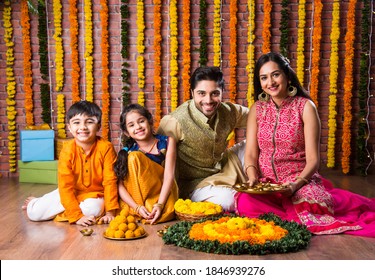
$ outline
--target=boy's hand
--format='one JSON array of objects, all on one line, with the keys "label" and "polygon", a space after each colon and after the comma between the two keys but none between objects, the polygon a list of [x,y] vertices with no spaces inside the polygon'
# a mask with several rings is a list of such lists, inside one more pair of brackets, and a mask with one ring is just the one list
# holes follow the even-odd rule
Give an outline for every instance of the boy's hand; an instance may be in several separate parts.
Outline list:
[{"label": "boy's hand", "polygon": [[86,227],[92,225],[96,223],[96,221],[95,216],[84,216],[82,217],[77,221],[76,222],[77,225],[86,226]]},{"label": "boy's hand", "polygon": [[104,216],[99,219],[98,224],[103,224],[103,223],[107,224],[115,218],[113,213],[110,211],[108,211]]}]

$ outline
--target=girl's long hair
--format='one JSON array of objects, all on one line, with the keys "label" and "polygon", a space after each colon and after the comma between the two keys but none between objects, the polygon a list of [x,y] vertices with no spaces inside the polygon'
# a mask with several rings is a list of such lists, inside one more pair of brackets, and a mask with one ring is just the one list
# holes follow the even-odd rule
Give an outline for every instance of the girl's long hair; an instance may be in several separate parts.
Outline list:
[{"label": "girl's long hair", "polygon": [[[114,170],[118,180],[124,180],[128,172],[128,153],[129,149],[133,146],[136,141],[132,137],[127,137],[123,148],[119,152],[116,161],[114,165]],[[147,119],[151,127],[153,126],[153,118],[151,114],[147,109],[142,106],[138,104],[130,104],[124,108],[120,116],[120,127],[123,133],[123,134],[128,133],[126,126],[126,117],[129,112],[136,111]]]}]

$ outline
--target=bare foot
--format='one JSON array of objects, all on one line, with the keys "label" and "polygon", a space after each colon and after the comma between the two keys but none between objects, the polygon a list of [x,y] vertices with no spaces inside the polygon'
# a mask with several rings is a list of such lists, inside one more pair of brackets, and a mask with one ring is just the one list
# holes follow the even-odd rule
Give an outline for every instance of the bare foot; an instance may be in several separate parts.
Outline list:
[{"label": "bare foot", "polygon": [[23,205],[22,206],[22,210],[26,210],[27,208],[27,206],[31,200],[35,198],[36,197],[31,196],[29,198],[28,196],[25,200]]}]

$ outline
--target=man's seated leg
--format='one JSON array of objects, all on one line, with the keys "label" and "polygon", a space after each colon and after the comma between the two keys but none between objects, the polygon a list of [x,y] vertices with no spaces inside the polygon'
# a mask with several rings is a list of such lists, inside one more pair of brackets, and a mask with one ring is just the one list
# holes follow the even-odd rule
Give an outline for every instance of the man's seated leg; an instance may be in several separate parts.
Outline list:
[{"label": "man's seated leg", "polygon": [[225,212],[235,212],[235,201],[234,197],[237,192],[233,189],[228,187],[222,186],[216,186],[210,185],[205,187],[199,188],[192,192],[191,196],[191,200],[196,202],[205,201],[209,201],[222,206]]}]

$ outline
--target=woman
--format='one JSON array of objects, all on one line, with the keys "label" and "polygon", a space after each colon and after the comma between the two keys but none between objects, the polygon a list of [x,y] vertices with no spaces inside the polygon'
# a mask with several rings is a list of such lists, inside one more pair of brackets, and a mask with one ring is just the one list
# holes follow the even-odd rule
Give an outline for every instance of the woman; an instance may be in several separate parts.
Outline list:
[{"label": "woman", "polygon": [[261,56],[257,62],[255,68],[254,90],[258,100],[251,108],[248,119],[246,139],[245,166],[244,170],[250,186],[260,182],[268,182],[281,184],[288,188],[287,193],[268,195],[256,195],[241,193],[237,195],[237,207],[238,214],[253,217],[268,212],[272,212],[287,220],[293,220],[305,225],[313,234],[334,234],[344,232],[355,234],[375,237],[375,199],[370,199],[342,190],[334,189],[330,183],[319,175],[318,171],[320,159],[320,122],[317,110],[313,102],[301,85],[295,73],[289,64],[288,60],[276,53],[268,53]]}]

